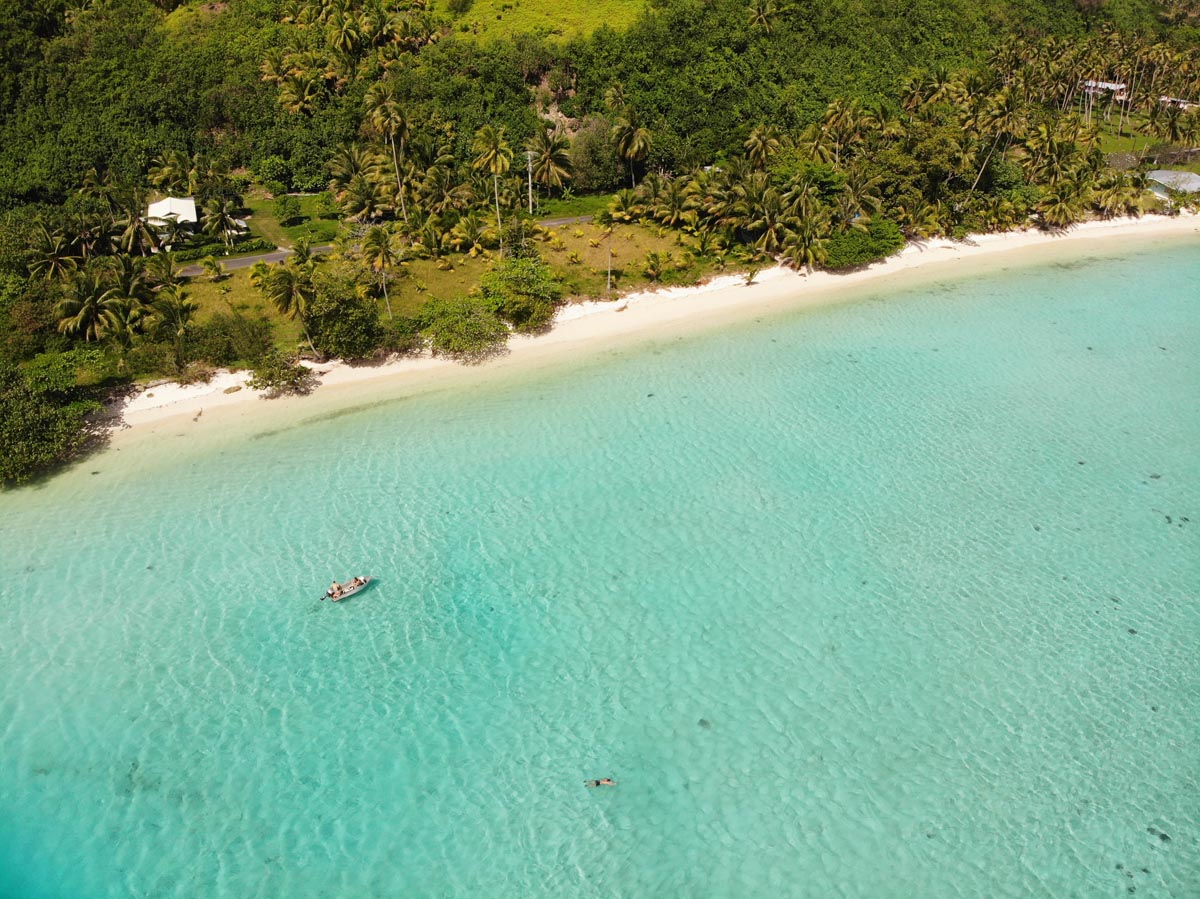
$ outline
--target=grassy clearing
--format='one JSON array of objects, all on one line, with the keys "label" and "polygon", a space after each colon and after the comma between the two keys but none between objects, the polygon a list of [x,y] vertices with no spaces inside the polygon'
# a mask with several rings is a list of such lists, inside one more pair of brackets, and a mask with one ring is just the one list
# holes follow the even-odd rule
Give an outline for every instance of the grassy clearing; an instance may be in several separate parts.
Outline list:
[{"label": "grassy clearing", "polygon": [[303,238],[313,245],[322,245],[332,243],[341,224],[336,217],[323,217],[319,210],[320,198],[315,195],[297,197],[301,213],[300,219],[285,226],[280,223],[274,211],[274,199],[268,199],[264,194],[256,193],[246,198],[246,205],[252,215],[246,220],[253,233],[271,241],[277,246],[290,247]]},{"label": "grassy clearing", "polygon": [[[537,251],[563,281],[568,298],[599,298],[606,295],[608,243],[603,230],[588,223],[548,228],[544,239],[534,241]],[[494,257],[477,257],[455,254],[439,259],[414,260],[403,265],[388,289],[395,315],[417,316],[429,297],[447,298],[468,293],[478,286],[481,277],[490,267]],[[644,271],[647,253],[670,254],[671,260],[664,274],[664,281],[693,281],[711,273],[712,265],[693,262],[685,272],[676,264],[692,259],[676,233],[643,226],[621,225],[614,230],[612,243],[613,261],[613,294],[645,287],[653,283]]]},{"label": "grassy clearing", "polygon": [[595,195],[576,196],[565,199],[548,199],[540,203],[537,209],[538,217],[542,219],[554,219],[594,215],[606,209],[613,199],[613,194],[599,194]]},{"label": "grassy clearing", "polygon": [[[645,272],[647,253],[661,253],[665,259],[660,283],[690,283],[715,272],[712,263],[693,259],[686,241],[678,232],[641,225],[617,225],[611,239],[613,282],[612,294],[606,292],[609,240],[602,228],[585,223],[548,229],[544,237],[534,242],[539,253],[563,280],[567,299],[616,297],[619,293],[646,288],[656,283]],[[478,257],[456,254],[437,259],[412,260],[400,267],[389,287],[390,304],[395,316],[417,317],[430,297],[449,298],[471,292],[492,264],[495,256]],[[240,314],[251,318],[266,317],[274,329],[276,346],[285,351],[295,351],[303,342],[301,324],[280,314],[251,284],[249,268],[231,272],[215,283],[203,275],[190,279],[186,287],[188,297],[200,305],[196,320],[201,323],[217,314]],[[385,315],[382,300],[379,311]]]},{"label": "grassy clearing", "polygon": [[491,263],[482,257],[473,258],[464,254],[445,256],[440,260],[427,259],[411,261],[403,265],[389,289],[394,315],[414,317],[419,314],[429,297],[448,298],[468,293],[479,284],[481,276],[487,271]]},{"label": "grassy clearing", "polygon": [[[661,279],[665,282],[691,282],[711,272],[711,266],[695,261],[688,252],[689,248],[678,233],[645,226],[619,225],[614,228],[611,241],[613,282],[613,295],[650,286],[655,283],[645,272],[647,254],[653,252],[671,256]],[[546,241],[539,246],[539,252],[564,280],[568,296],[584,298],[603,298],[606,294],[610,242],[603,229],[588,223],[549,228]]]},{"label": "grassy clearing", "polygon": [[249,269],[241,269],[229,274],[216,284],[203,275],[190,279],[186,286],[187,297],[200,306],[195,319],[201,323],[217,314],[239,314],[251,318],[265,317],[271,322],[277,346],[283,350],[292,351],[303,338],[300,323],[283,316],[250,284]]},{"label": "grassy clearing", "polygon": [[1118,153],[1128,153],[1139,154],[1157,140],[1146,135],[1136,134],[1119,135],[1104,131],[1100,136],[1100,148],[1105,154]]},{"label": "grassy clearing", "polygon": [[484,38],[507,38],[517,34],[542,33],[566,38],[590,33],[602,25],[608,25],[619,30],[628,26],[646,6],[646,0],[557,0],[553,3],[547,3],[542,0],[474,0],[469,9],[457,17],[455,23],[456,32],[467,35],[477,35]]}]

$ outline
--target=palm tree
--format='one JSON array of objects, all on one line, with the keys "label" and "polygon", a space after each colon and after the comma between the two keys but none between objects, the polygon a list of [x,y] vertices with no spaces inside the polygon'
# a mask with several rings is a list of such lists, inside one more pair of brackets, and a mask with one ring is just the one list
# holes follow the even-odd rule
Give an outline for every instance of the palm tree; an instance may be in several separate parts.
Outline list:
[{"label": "palm tree", "polygon": [[320,259],[313,253],[310,241],[302,237],[293,244],[291,255],[287,258],[290,264],[297,267],[304,272],[306,276],[310,278]]},{"label": "palm tree", "polygon": [[505,139],[503,126],[498,129],[489,124],[483,126],[476,132],[472,147],[475,157],[472,163],[472,169],[479,171],[487,171],[492,175],[498,231],[500,235],[500,254],[503,258],[503,227],[500,213],[499,190],[499,175],[508,172],[512,158],[512,150]]},{"label": "palm tree", "polygon": [[618,114],[624,114],[627,104],[623,87],[620,83],[615,83],[606,90],[604,97],[604,105],[611,113]]},{"label": "palm tree", "polygon": [[770,158],[780,147],[780,132],[777,126],[770,124],[760,124],[752,130],[744,144],[747,156],[756,169],[765,169]]},{"label": "palm tree", "polygon": [[85,270],[78,273],[71,283],[67,294],[56,308],[59,332],[69,336],[82,337],[86,342],[98,341],[109,334],[114,326],[117,306],[121,301],[119,297],[111,292],[102,271]]},{"label": "palm tree", "polygon": [[264,59],[260,67],[262,81],[280,85],[289,72],[290,68],[286,60],[284,51],[279,48],[269,48],[264,55]]},{"label": "palm tree", "polygon": [[877,176],[872,176],[864,167],[855,165],[846,172],[846,180],[844,191],[863,216],[869,218],[878,212],[883,202],[877,190],[881,179]]},{"label": "palm tree", "polygon": [[182,283],[183,277],[173,253],[165,251],[154,255],[145,262],[144,270],[154,290],[176,286]]},{"label": "palm tree", "polygon": [[361,249],[363,260],[377,277],[382,290],[389,318],[393,318],[388,291],[389,269],[396,264],[397,259],[392,247],[390,236],[385,228],[376,226],[369,229],[363,239]]},{"label": "palm tree", "polygon": [[660,191],[652,211],[655,218],[660,222],[671,227],[678,227],[683,223],[688,212],[686,188],[681,179],[667,180]]},{"label": "palm tree", "polygon": [[342,207],[348,219],[356,221],[373,221],[378,219],[385,210],[386,198],[378,180],[362,173],[355,175],[342,193],[341,200]]},{"label": "palm tree", "polygon": [[571,177],[571,167],[569,151],[570,140],[557,129],[543,128],[534,134],[527,147],[532,153],[532,178],[548,189],[562,190],[566,183]]},{"label": "palm tree", "polygon": [[833,159],[835,164],[840,164],[842,151],[862,142],[864,117],[857,101],[846,101],[839,98],[835,100],[827,107],[820,126],[824,133],[833,144]]},{"label": "palm tree", "polygon": [[117,242],[120,249],[127,253],[139,253],[146,256],[158,243],[157,236],[144,215],[144,196],[141,190],[135,190],[129,200],[125,216],[112,224],[117,234]]},{"label": "palm tree", "polygon": [[896,208],[896,218],[901,227],[902,231],[907,237],[921,239],[930,237],[941,233],[945,230],[943,222],[943,211],[940,204],[918,203],[909,208],[902,205]]},{"label": "palm tree", "polygon": [[209,155],[197,152],[192,158],[191,167],[188,172],[188,193],[196,197],[198,202],[205,202],[217,197],[234,198],[235,194],[227,167]]},{"label": "palm tree", "polygon": [[230,198],[216,197],[205,204],[202,221],[204,231],[208,234],[220,237],[226,246],[226,255],[232,248],[233,238],[239,229],[238,222],[235,215],[235,204]]},{"label": "palm tree", "polygon": [[314,353],[316,351],[308,331],[305,319],[310,305],[315,297],[315,289],[310,276],[301,266],[292,263],[275,265],[260,279],[258,287],[267,299],[283,314],[294,320],[299,319],[307,342]]},{"label": "palm tree", "polygon": [[329,185],[330,191],[340,202],[352,181],[359,175],[375,181],[380,175],[381,159],[373,150],[364,148],[356,144],[350,144],[338,148],[328,164],[332,176]]},{"label": "palm tree", "polygon": [[113,181],[111,173],[107,171],[102,177],[94,167],[85,174],[79,191],[80,195],[97,201],[107,208],[110,212],[115,213],[118,208],[117,197],[117,188]]},{"label": "palm tree", "polygon": [[326,33],[327,43],[342,59],[348,62],[353,74],[353,63],[362,41],[362,36],[358,17],[349,10],[343,11],[339,10],[332,15],[327,22]]},{"label": "palm tree", "polygon": [[30,252],[30,259],[27,265],[30,274],[48,281],[64,278],[75,271],[79,260],[73,249],[71,242],[64,233],[58,230],[51,232],[44,223],[39,223],[34,230],[34,245]]},{"label": "palm tree", "polygon": [[221,262],[214,255],[208,255],[201,260],[200,265],[206,276],[208,276],[211,282],[216,283],[220,281],[224,276],[225,272]]},{"label": "palm tree", "polygon": [[790,215],[804,219],[813,218],[822,205],[818,186],[814,177],[810,172],[794,180],[789,184],[784,196]]},{"label": "palm tree", "polygon": [[110,314],[108,319],[107,336],[111,338],[118,350],[118,371],[125,371],[125,354],[132,344],[134,337],[140,330],[147,313],[147,307],[140,303],[126,298],[117,298],[112,301]]},{"label": "palm tree", "polygon": [[774,17],[778,10],[775,0],[751,0],[748,16],[751,27],[761,29],[768,35],[771,31]]},{"label": "palm tree", "polygon": [[661,279],[663,275],[670,263],[670,254],[666,254],[656,251],[651,251],[646,254],[645,260],[644,273],[650,281],[657,282]]},{"label": "palm tree", "polygon": [[823,163],[833,162],[834,157],[834,150],[832,138],[827,129],[816,123],[812,123],[801,132],[798,145],[814,162]]},{"label": "palm tree", "polygon": [[400,103],[400,92],[397,83],[393,81],[377,82],[368,90],[365,101],[368,113],[368,121],[373,128],[386,138],[390,146],[402,215],[407,224],[408,218],[398,147],[401,151],[406,147],[409,134],[409,125],[407,117]]},{"label": "palm tree", "polygon": [[291,73],[284,76],[280,85],[279,101],[285,110],[292,114],[307,114],[311,111],[321,90],[321,80],[316,74],[306,72],[297,74]]},{"label": "palm tree", "polygon": [[636,186],[634,175],[634,163],[644,160],[652,148],[652,136],[648,129],[642,126],[633,112],[627,109],[613,126],[612,135],[618,155],[629,165],[631,188]]},{"label": "palm tree", "polygon": [[755,247],[761,252],[772,255],[779,250],[785,238],[790,220],[783,199],[775,188],[771,187],[764,173],[756,173],[757,177],[749,179],[740,186],[742,195],[737,204],[737,211],[741,219],[743,227],[755,237]]},{"label": "palm tree", "polygon": [[473,257],[479,255],[486,247],[490,239],[489,229],[479,212],[473,209],[459,218],[451,231],[451,243],[458,252],[466,252]]},{"label": "palm tree", "polygon": [[173,285],[162,290],[150,305],[151,330],[155,337],[172,340],[174,347],[174,359],[177,370],[182,370],[184,365],[183,359],[184,339],[193,317],[199,308],[198,304],[188,300],[182,288],[177,285]]},{"label": "palm tree", "polygon": [[612,262],[613,258],[612,241],[616,222],[611,209],[602,210],[593,217],[593,223],[604,229],[608,247],[608,263],[607,272],[606,293],[610,293],[612,288]]},{"label": "palm tree", "polygon": [[644,210],[636,193],[628,188],[616,193],[608,208],[614,220],[625,223],[631,223],[640,219],[643,214]]},{"label": "palm tree", "polygon": [[473,202],[474,194],[470,184],[461,182],[456,178],[453,169],[448,165],[436,164],[428,169],[424,178],[419,187],[424,206],[431,214],[444,215],[465,208]]},{"label": "palm tree", "polygon": [[123,254],[119,254],[102,259],[99,265],[107,283],[115,296],[127,301],[134,306],[141,306],[152,297],[153,291],[151,281],[147,274],[144,260]]},{"label": "palm tree", "polygon": [[192,223],[180,221],[176,215],[169,215],[164,219],[154,222],[154,227],[157,232],[159,246],[169,251],[176,244],[190,236],[192,228]]},{"label": "palm tree", "polygon": [[188,190],[188,177],[192,162],[184,151],[176,149],[167,150],[155,157],[148,172],[148,180],[153,187],[168,194],[181,194]]},{"label": "palm tree", "polygon": [[270,276],[272,265],[264,261],[260,260],[252,264],[249,275],[250,284],[257,289],[262,290],[266,279]]},{"label": "palm tree", "polygon": [[783,249],[783,255],[786,262],[797,270],[806,269],[810,273],[815,266],[821,264],[826,258],[826,240],[820,236],[820,225],[815,219],[801,219],[795,230],[788,232]]},{"label": "palm tree", "polygon": [[1081,172],[1075,172],[1069,177],[1065,177],[1053,184],[1051,188],[1038,205],[1037,211],[1043,225],[1051,229],[1065,229],[1079,220],[1082,215],[1084,205],[1088,202],[1092,193],[1091,186],[1085,174]]}]

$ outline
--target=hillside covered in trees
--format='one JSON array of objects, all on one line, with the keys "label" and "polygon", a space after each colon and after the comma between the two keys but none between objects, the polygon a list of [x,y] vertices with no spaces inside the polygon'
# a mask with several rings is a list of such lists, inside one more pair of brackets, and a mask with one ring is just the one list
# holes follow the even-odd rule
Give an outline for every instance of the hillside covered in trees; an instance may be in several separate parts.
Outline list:
[{"label": "hillside covered in trees", "polygon": [[[898,99],[901,81],[913,68],[956,67],[979,61],[1005,37],[1055,35],[1071,43],[1114,22],[1125,36],[1164,37],[1180,49],[1196,45],[1196,24],[1169,25],[1168,9],[1143,0],[1114,0],[1089,14],[1069,0],[915,0],[901,4],[803,0],[659,0],[621,32],[608,27],[564,43],[535,34],[486,43],[456,29],[450,10],[406,0],[304,4],[263,0],[178,5],[169,0],[28,4],[7,0],[2,22],[5,68],[0,77],[0,203],[62,202],[92,168],[124,181],[140,179],[155,156],[171,149],[214,156],[227,168],[259,169],[268,158],[285,160],[287,187],[320,190],[333,149],[357,138],[365,118],[363,100],[369,87],[384,78],[399,85],[410,118],[452,126],[462,152],[479,126],[492,123],[521,144],[538,128],[537,101],[551,99],[557,112],[574,118],[603,112],[605,93],[616,84],[657,137],[648,165],[676,169],[713,162],[719,155],[735,153],[752,125],[769,120],[786,131],[814,122],[832,99]],[[277,68],[287,59],[278,79],[263,81],[264,66]]]},{"label": "hillside covered in trees", "polygon": [[[424,348],[469,359],[483,357],[511,331],[544,328],[566,294],[601,295],[634,283],[693,280],[711,271],[778,260],[802,269],[855,267],[894,251],[908,238],[1007,229],[1028,223],[1058,229],[1090,216],[1138,214],[1155,201],[1144,189],[1148,163],[1189,165],[1200,138],[1200,15],[1187,0],[905,0],[658,0],[588,33],[484,29],[478,16],[508,14],[461,0],[233,0],[207,3],[89,0],[28,5],[2,0],[0,94],[0,433],[25,448],[0,467],[0,481],[16,481],[78,448],[85,414],[104,391],[140,378],[205,376],[214,366],[255,366],[265,387],[302,387],[296,353],[352,358]],[[288,261],[230,275],[221,259],[278,245],[296,245]],[[154,220],[147,204],[165,195],[195,198],[196,222]],[[595,214],[592,222],[564,230],[538,224],[552,212]],[[335,240],[332,255],[312,254],[302,236]]]}]

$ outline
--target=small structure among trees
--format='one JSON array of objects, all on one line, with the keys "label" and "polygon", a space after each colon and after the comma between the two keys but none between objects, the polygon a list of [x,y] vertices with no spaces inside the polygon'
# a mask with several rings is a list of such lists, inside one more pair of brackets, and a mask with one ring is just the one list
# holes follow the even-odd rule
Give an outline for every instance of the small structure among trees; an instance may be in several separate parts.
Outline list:
[{"label": "small structure among trees", "polygon": [[169,196],[162,200],[149,204],[146,217],[148,221],[155,225],[164,224],[172,220],[176,223],[194,225],[198,222],[195,200],[191,197],[177,198]]},{"label": "small structure among trees", "polygon": [[1186,171],[1174,170],[1155,170],[1147,173],[1147,182],[1150,190],[1157,196],[1171,203],[1178,194],[1193,194],[1200,193],[1200,175]]}]

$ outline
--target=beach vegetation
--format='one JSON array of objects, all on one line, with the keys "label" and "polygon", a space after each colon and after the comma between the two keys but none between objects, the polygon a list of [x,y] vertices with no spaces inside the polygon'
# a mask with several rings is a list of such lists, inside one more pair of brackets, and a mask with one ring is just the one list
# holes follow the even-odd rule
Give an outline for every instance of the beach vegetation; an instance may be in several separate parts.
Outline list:
[{"label": "beach vegetation", "polygon": [[77,350],[71,353],[56,353],[36,357],[24,370],[0,358],[0,444],[5,447],[0,456],[0,486],[11,486],[25,482],[54,466],[72,459],[87,442],[92,433],[87,417],[101,406],[92,393],[77,386],[75,368],[84,361]]},{"label": "beach vegetation", "polygon": [[380,322],[378,304],[374,297],[367,295],[366,287],[345,272],[326,271],[318,274],[315,280],[313,299],[304,313],[304,320],[317,352],[324,356],[352,360],[364,359],[374,355],[383,345],[385,334]]},{"label": "beach vegetation", "polygon": [[[604,297],[651,283],[686,283],[715,272],[786,264],[804,271],[864,266],[910,242],[1036,225],[1054,231],[1089,218],[1177,209],[1197,198],[1150,199],[1144,175],[1150,167],[1200,168],[1200,112],[1195,91],[1200,26],[1181,0],[1067,4],[1016,0],[914,0],[903,7],[836,0],[818,6],[760,0],[600,0],[544,5],[481,0],[447,5],[401,0],[384,11],[375,2],[182,4],[110,0],[0,19],[0,359],[22,374],[40,355],[87,353],[89,362],[71,365],[77,389],[110,388],[203,366],[260,365],[275,351],[359,357],[429,345],[441,354],[476,360],[497,349],[508,332],[541,330],[566,297]],[[195,198],[199,222],[151,221],[146,206],[162,196]],[[295,250],[285,263],[238,270],[229,259],[279,246]],[[557,229],[537,220],[579,218]]]},{"label": "beach vegetation", "polygon": [[315,386],[316,378],[312,371],[300,363],[296,357],[271,349],[254,366],[246,385],[252,389],[262,391],[267,398],[276,398],[283,395],[308,393]]},{"label": "beach vegetation", "polygon": [[882,218],[876,218],[871,220],[866,230],[854,228],[847,229],[830,237],[825,248],[824,266],[833,270],[856,268],[884,258],[896,252],[903,247],[905,240],[899,227],[895,222]]},{"label": "beach vegetation", "polygon": [[519,332],[535,332],[543,330],[549,326],[563,295],[562,283],[548,266],[534,253],[521,256],[513,255],[503,261],[482,277],[480,287],[482,295],[497,315]]},{"label": "beach vegetation", "polygon": [[423,310],[421,335],[435,354],[471,363],[479,362],[503,350],[510,329],[497,312],[493,300],[480,295],[468,295],[444,299],[431,298]]}]

